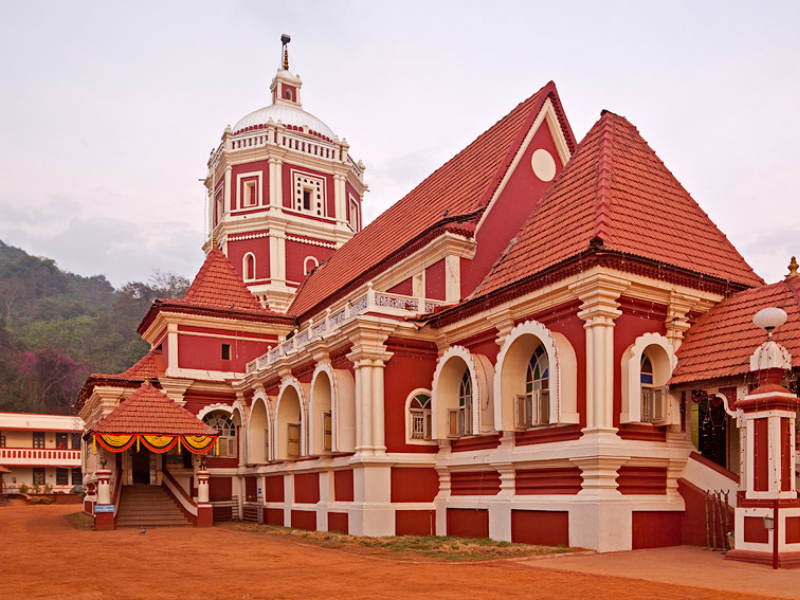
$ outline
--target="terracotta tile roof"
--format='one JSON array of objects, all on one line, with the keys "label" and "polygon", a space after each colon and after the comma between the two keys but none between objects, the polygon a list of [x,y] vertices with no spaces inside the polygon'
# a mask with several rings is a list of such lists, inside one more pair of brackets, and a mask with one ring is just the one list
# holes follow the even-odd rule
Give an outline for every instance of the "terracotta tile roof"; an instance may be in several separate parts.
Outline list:
[{"label": "terracotta tile roof", "polygon": [[209,253],[188,290],[180,302],[184,304],[229,309],[244,309],[264,311],[258,301],[247,288],[239,275],[221,250],[214,248]]},{"label": "terracotta tile roof", "polygon": [[728,240],[671,173],[627,119],[604,110],[602,116],[586,135],[562,172],[473,296],[483,295],[554,265],[589,248],[590,241],[602,240],[602,247],[654,260],[749,286],[764,284]]},{"label": "terracotta tile roof", "polygon": [[133,433],[160,434],[205,435],[217,432],[190,412],[177,404],[163,393],[148,383],[144,383],[130,396],[122,401],[116,408],[93,427],[92,431],[98,433],[114,433],[118,434]]},{"label": "terracotta tile roof", "polygon": [[125,371],[117,374],[91,373],[89,377],[91,379],[142,381],[146,379],[156,379],[164,375],[166,364],[161,350],[157,348],[152,348],[146,355]]},{"label": "terracotta tile roof", "polygon": [[560,119],[563,131],[571,150],[574,146],[574,138],[564,115],[554,83],[550,82],[519,105],[377,218],[338,250],[305,280],[290,309],[291,313],[299,316],[321,305],[331,296],[349,284],[353,287],[364,283],[358,279],[444,219],[473,214],[477,219],[487,204],[546,99],[550,98]]},{"label": "terracotta tile roof", "polygon": [[781,307],[787,314],[787,322],[775,330],[772,338],[791,353],[793,367],[800,367],[800,278],[795,277],[773,284],[739,292],[729,297],[706,313],[691,327],[677,353],[678,363],[670,383],[674,384],[705,380],[744,374],[749,371],[749,359],[753,352],[766,338],[764,330],[755,326],[752,322],[753,315],[760,309],[773,306]]}]

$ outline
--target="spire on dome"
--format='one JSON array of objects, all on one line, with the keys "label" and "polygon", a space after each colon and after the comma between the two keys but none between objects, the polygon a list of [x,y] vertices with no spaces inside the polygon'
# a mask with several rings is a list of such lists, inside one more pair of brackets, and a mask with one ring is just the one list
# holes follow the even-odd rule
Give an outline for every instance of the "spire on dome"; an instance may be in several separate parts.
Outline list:
[{"label": "spire on dome", "polygon": [[291,37],[287,34],[281,34],[282,52],[282,66],[283,70],[289,70],[288,51],[288,44],[291,40]]}]

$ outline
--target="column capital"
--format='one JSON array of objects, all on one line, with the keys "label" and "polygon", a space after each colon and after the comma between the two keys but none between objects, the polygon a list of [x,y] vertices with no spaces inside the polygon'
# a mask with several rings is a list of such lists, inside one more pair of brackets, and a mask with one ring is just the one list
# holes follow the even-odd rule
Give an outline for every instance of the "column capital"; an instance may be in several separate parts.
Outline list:
[{"label": "column capital", "polygon": [[598,325],[607,326],[613,326],[614,320],[622,314],[619,308],[618,298],[630,285],[630,281],[612,274],[599,271],[595,271],[582,278],[569,286],[570,291],[582,302],[577,316],[585,321],[585,326],[590,327]]}]

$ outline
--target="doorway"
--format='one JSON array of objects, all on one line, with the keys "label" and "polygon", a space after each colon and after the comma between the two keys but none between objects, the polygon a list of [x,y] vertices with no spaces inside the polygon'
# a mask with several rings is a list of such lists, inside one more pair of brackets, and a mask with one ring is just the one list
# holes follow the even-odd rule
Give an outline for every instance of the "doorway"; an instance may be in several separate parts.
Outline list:
[{"label": "doorway", "polygon": [[133,484],[139,483],[148,484],[150,483],[150,452],[143,449],[137,452],[133,452],[132,457]]}]

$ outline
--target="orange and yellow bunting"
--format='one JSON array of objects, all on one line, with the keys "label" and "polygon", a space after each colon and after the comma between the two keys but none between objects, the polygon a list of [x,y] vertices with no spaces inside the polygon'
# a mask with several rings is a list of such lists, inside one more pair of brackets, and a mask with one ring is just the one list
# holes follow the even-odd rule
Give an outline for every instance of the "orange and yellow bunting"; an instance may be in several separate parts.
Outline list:
[{"label": "orange and yellow bunting", "polygon": [[150,435],[144,434],[139,436],[146,448],[155,453],[166,453],[176,445],[178,436],[168,435]]},{"label": "orange and yellow bunting", "polygon": [[102,434],[94,433],[93,438],[93,447],[97,442],[105,449],[111,452],[119,453],[126,450],[136,443],[138,452],[140,443],[153,453],[166,453],[177,446],[179,454],[182,446],[190,452],[199,455],[207,454],[212,448],[217,446],[217,435],[179,435],[169,434],[165,435],[151,434]]},{"label": "orange and yellow bunting", "polygon": [[115,435],[117,434],[95,434],[94,437],[97,442],[99,442],[102,447],[109,451],[118,453],[126,450],[131,447],[136,440],[136,436],[131,434]]},{"label": "orange and yellow bunting", "polygon": [[209,435],[202,435],[198,436],[194,435],[184,435],[182,438],[183,446],[189,451],[194,454],[207,454],[217,439],[217,436]]}]

